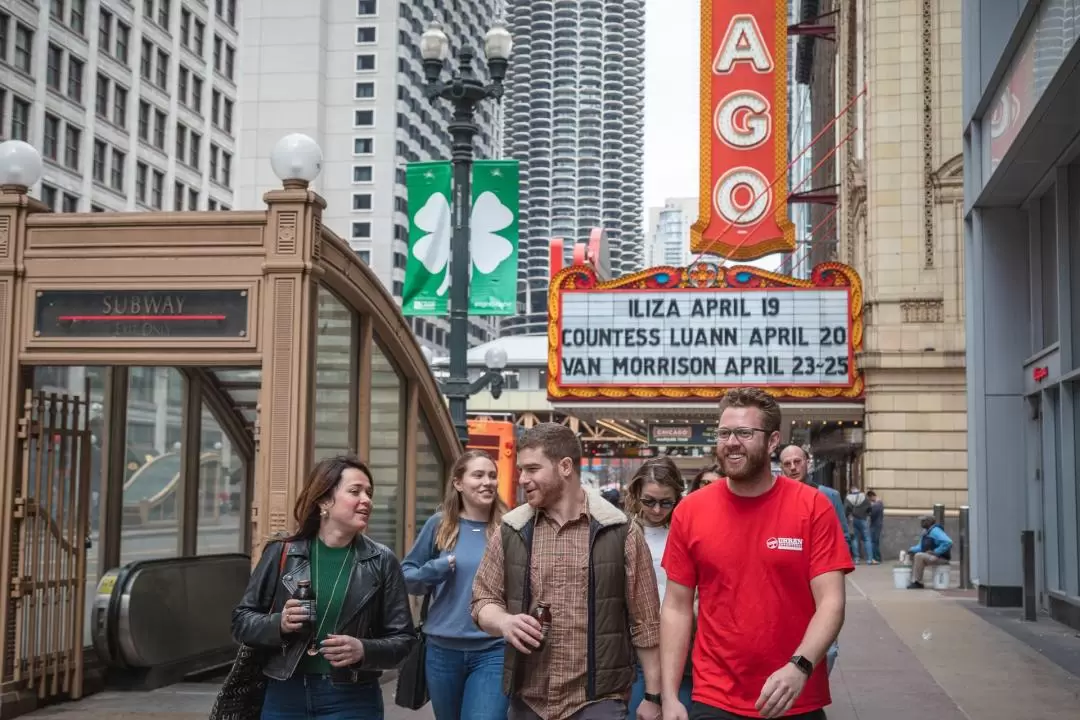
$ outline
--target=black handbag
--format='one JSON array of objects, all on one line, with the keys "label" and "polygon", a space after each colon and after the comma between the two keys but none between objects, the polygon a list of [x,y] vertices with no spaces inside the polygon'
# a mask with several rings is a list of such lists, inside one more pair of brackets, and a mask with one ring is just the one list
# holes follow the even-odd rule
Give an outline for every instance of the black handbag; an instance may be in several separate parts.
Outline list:
[{"label": "black handbag", "polygon": [[[230,670],[214,702],[209,714],[208,720],[260,720],[267,686],[267,677],[262,673],[266,657],[266,653],[246,645],[241,644]],[[279,567],[279,578],[284,569],[288,546],[286,542],[283,546]]]},{"label": "black handbag", "polygon": [[429,697],[426,679],[426,638],[422,628],[427,618],[431,593],[425,595],[420,614],[420,622],[416,628],[417,638],[409,654],[399,668],[395,694],[395,704],[400,707],[412,710],[418,710],[428,703]]}]

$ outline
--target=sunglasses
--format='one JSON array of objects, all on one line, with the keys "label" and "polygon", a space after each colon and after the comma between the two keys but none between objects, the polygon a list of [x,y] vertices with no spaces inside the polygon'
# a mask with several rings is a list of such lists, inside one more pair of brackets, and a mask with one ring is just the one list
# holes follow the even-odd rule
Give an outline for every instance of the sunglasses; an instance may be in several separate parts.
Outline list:
[{"label": "sunglasses", "polygon": [[658,506],[663,509],[670,509],[674,507],[676,503],[674,500],[658,500],[654,498],[641,498],[640,501],[641,505],[650,508],[654,508]]}]

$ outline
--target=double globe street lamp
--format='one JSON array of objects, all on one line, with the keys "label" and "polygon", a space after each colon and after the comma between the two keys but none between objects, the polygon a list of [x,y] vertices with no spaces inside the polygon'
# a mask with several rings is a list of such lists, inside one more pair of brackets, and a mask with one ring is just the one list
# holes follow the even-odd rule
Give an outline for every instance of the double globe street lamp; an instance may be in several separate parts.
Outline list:
[{"label": "double globe street lamp", "polygon": [[475,52],[466,46],[457,51],[458,65],[446,82],[440,78],[450,50],[450,42],[440,23],[432,22],[421,37],[420,46],[429,100],[440,98],[452,103],[454,113],[449,128],[452,144],[452,229],[449,270],[451,274],[450,297],[449,377],[439,385],[449,402],[449,410],[462,447],[468,443],[467,399],[494,382],[492,393],[501,392],[501,369],[506,365],[506,352],[500,348],[490,348],[485,359],[489,371],[471,383],[468,376],[468,313],[471,257],[470,250],[471,175],[474,151],[474,137],[479,129],[475,120],[476,108],[483,100],[492,99],[498,102],[503,94],[503,85],[512,48],[512,38],[504,23],[496,22],[485,36],[484,49],[491,81],[488,85],[478,77],[473,67]]}]

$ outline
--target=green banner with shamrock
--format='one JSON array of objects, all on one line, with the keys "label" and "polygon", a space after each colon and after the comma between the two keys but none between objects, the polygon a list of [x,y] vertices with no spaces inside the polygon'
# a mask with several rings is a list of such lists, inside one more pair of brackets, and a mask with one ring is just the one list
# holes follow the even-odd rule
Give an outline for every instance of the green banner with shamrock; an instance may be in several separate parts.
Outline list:
[{"label": "green banner with shamrock", "polygon": [[[519,174],[517,161],[509,160],[474,161],[472,176],[472,206],[470,216],[470,315],[515,315],[518,255]],[[408,255],[403,295],[403,314],[415,316],[438,316],[447,314],[450,283],[450,254],[452,223],[450,203],[452,180],[452,168],[449,162],[410,163],[407,168],[408,205],[410,218]]]}]

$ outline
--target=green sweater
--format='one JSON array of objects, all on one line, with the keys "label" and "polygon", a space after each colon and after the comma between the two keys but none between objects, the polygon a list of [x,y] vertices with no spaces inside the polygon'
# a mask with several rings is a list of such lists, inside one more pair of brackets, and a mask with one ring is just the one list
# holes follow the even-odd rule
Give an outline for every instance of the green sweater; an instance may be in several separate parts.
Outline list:
[{"label": "green sweater", "polygon": [[[353,556],[351,545],[340,548],[333,548],[326,546],[320,538],[311,543],[311,571],[312,587],[317,607],[317,616],[314,630],[319,632],[315,638],[317,644],[334,632],[341,614],[343,602],[352,573],[351,568],[342,566],[350,562]],[[313,657],[309,656],[305,653],[298,668],[299,672],[306,674],[329,674],[333,669],[329,663],[321,654]]]}]

